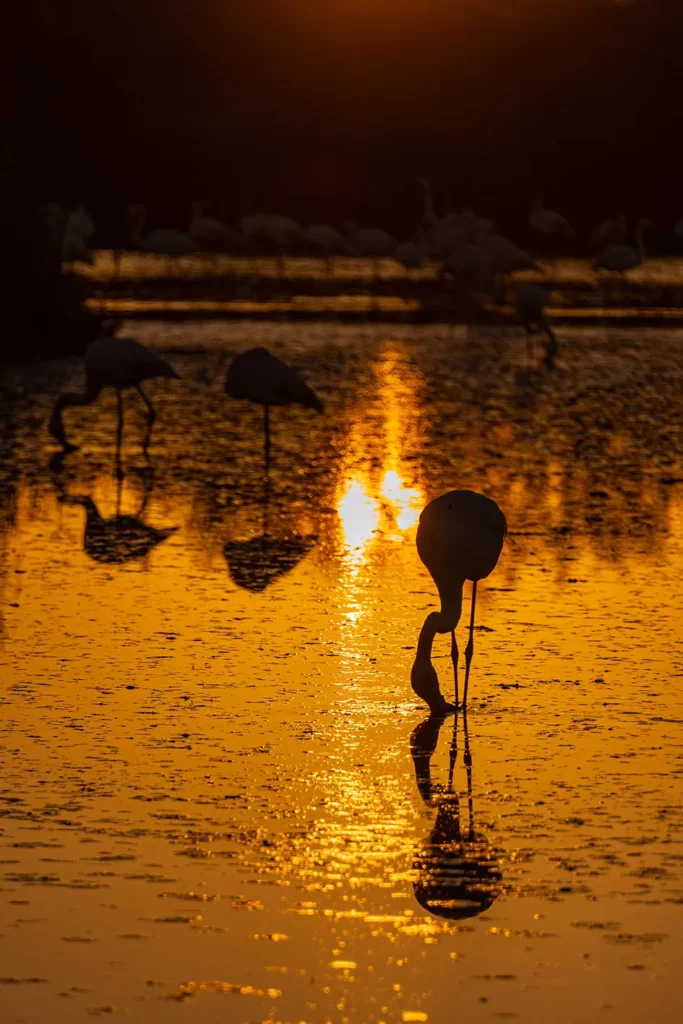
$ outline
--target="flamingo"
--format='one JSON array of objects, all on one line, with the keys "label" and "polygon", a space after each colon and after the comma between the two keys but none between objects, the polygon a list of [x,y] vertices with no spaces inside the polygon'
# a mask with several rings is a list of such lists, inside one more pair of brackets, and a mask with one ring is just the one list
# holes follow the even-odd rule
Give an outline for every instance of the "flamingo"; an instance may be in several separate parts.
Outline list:
[{"label": "flamingo", "polygon": [[83,204],[80,204],[69,212],[66,218],[65,229],[65,235],[72,235],[79,236],[86,243],[90,241],[96,230],[95,225],[89,213]]},{"label": "flamingo", "polygon": [[140,204],[129,207],[130,231],[131,240],[136,247],[147,252],[165,256],[188,255],[196,250],[196,244],[190,234],[174,229],[160,228],[143,234],[147,219],[147,210]]},{"label": "flamingo", "polygon": [[62,236],[61,243],[61,261],[65,263],[70,263],[76,261],[92,264],[93,260],[86,241],[82,236],[74,232],[67,232]]},{"label": "flamingo", "polygon": [[407,240],[397,244],[392,254],[393,258],[402,266],[407,270],[422,269],[425,265],[429,255],[427,245],[418,239]]},{"label": "flamingo", "polygon": [[348,254],[349,250],[348,242],[338,230],[328,224],[313,224],[306,230],[303,237],[311,245],[324,257],[328,274],[332,274],[332,256],[342,254]]},{"label": "flamingo", "polygon": [[601,250],[596,258],[594,265],[594,269],[604,269],[615,272],[624,272],[640,265],[645,257],[644,240],[644,230],[653,230],[657,227],[653,222],[645,218],[641,218],[637,222],[635,228],[635,247],[619,243],[614,243]]},{"label": "flamingo", "polygon": [[86,384],[85,393],[68,393],[60,395],[55,402],[48,428],[50,433],[66,452],[73,451],[78,447],[67,441],[63,421],[63,410],[71,406],[88,406],[96,400],[104,387],[111,387],[116,390],[118,405],[117,451],[120,451],[123,428],[123,409],[122,390],[134,386],[146,405],[148,413],[147,421],[148,427],[142,450],[146,450],[156,414],[151,402],[140,385],[143,381],[155,378],[178,378],[178,374],[167,362],[138,342],[130,338],[119,338],[114,336],[107,324],[107,332],[100,335],[87,349],[84,358]]},{"label": "flamingo", "polygon": [[375,228],[359,228],[354,222],[346,221],[344,225],[348,232],[348,243],[353,253],[357,256],[371,260],[373,264],[373,274],[371,280],[375,281],[379,278],[380,264],[380,258],[391,256],[397,245],[396,239],[384,230]]},{"label": "flamingo", "polygon": [[293,243],[299,242],[305,236],[303,230],[298,222],[287,216],[259,213],[242,217],[240,221],[240,229],[248,244],[257,246],[263,242],[277,250],[280,277],[284,276],[285,264],[285,255]]},{"label": "flamingo", "polygon": [[628,223],[625,214],[618,214],[616,218],[604,218],[592,233],[589,240],[590,247],[594,249],[600,247],[613,244],[622,244],[626,243],[628,236]]},{"label": "flamingo", "polygon": [[540,270],[539,266],[530,254],[505,237],[497,234],[481,233],[478,237],[477,242],[488,255],[490,263],[490,269],[494,277],[496,289],[501,299],[504,297],[507,275],[516,271],[526,269]]},{"label": "flamingo", "polygon": [[558,237],[567,241],[575,241],[576,233],[564,216],[546,207],[542,199],[536,197],[533,209],[529,217],[529,227],[535,234],[545,236],[545,238]]},{"label": "flamingo", "polygon": [[426,178],[418,178],[418,183],[424,191],[422,225],[425,241],[432,255],[448,255],[461,246],[473,241],[477,233],[490,231],[493,226],[491,222],[474,214],[470,209],[466,208],[460,213],[449,213],[443,217],[438,217],[434,208],[431,184]]},{"label": "flamingo", "polygon": [[435,211],[432,193],[432,186],[428,179],[418,177],[418,183],[423,190],[423,205],[422,228],[425,240],[431,254],[437,256],[449,253],[456,249],[467,241],[467,232],[461,216],[456,214],[449,214],[442,218],[438,217]]},{"label": "flamingo", "polygon": [[[474,628],[477,582],[491,573],[497,564],[507,531],[506,519],[498,505],[490,498],[470,490],[454,490],[432,500],[421,512],[416,539],[418,554],[437,587],[442,609],[427,616],[421,630],[411,674],[411,684],[415,693],[427,703],[432,714],[447,714],[458,708],[458,649],[455,636],[455,629],[461,617],[464,580],[472,580],[472,594],[468,643],[464,653],[466,663],[463,708],[467,705],[469,677],[474,648]],[[451,632],[451,652],[455,681],[455,705],[448,703],[440,692],[438,676],[431,662],[432,645],[436,634]]]},{"label": "flamingo", "polygon": [[515,304],[517,313],[526,331],[529,338],[539,331],[545,332],[548,338],[548,344],[546,350],[545,363],[551,369],[554,365],[554,360],[558,348],[557,341],[546,315],[545,309],[548,297],[546,291],[538,284],[525,282],[517,287],[515,295]]},{"label": "flamingo", "polygon": [[285,406],[294,404],[323,413],[323,404],[297,371],[262,347],[255,347],[237,355],[228,370],[225,382],[225,392],[234,399],[242,399],[264,406],[264,449],[266,473],[270,465],[270,406]]},{"label": "flamingo", "polygon": [[238,249],[243,240],[241,235],[219,220],[205,215],[200,204],[196,202],[191,205],[191,217],[188,229],[188,233],[198,248],[213,251],[229,249],[233,250]]}]

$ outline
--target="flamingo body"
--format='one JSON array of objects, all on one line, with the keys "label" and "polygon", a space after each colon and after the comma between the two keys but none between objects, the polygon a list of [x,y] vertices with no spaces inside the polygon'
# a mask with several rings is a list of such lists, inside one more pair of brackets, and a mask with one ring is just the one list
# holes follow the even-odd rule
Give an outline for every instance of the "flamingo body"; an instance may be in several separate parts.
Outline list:
[{"label": "flamingo body", "polygon": [[130,208],[129,213],[131,221],[131,240],[139,249],[154,254],[168,256],[186,255],[195,251],[196,247],[194,240],[189,234],[175,229],[168,228],[158,228],[143,234],[147,218],[147,212],[143,206],[138,205]]},{"label": "flamingo body", "polygon": [[576,233],[565,217],[553,210],[546,207],[542,200],[538,199],[529,218],[529,225],[532,231],[547,237],[558,237],[568,241],[576,240]]},{"label": "flamingo body", "polygon": [[454,490],[434,499],[426,506],[420,516],[416,540],[418,555],[435,582],[443,603],[454,586],[462,585],[463,580],[477,581],[490,575],[497,563],[507,531],[506,519],[496,502],[481,494],[467,490]]},{"label": "flamingo body", "polygon": [[616,272],[623,272],[635,268],[642,262],[641,257],[636,249],[630,246],[622,244],[611,244],[601,251],[596,258],[595,265],[595,269],[604,269]]},{"label": "flamingo body", "polygon": [[93,260],[86,241],[81,235],[68,231],[62,236],[61,245],[61,258],[62,262],[69,262],[80,261],[88,264],[92,264]]},{"label": "flamingo body", "polygon": [[407,270],[424,268],[428,255],[425,246],[414,240],[408,240],[398,244],[393,251],[393,258]]},{"label": "flamingo body", "polygon": [[297,371],[262,347],[256,347],[236,356],[228,371],[225,383],[225,391],[231,398],[242,399],[266,406],[281,406],[296,404],[323,413],[322,403]]},{"label": "flamingo body", "polygon": [[70,212],[66,219],[65,230],[65,234],[70,234],[78,236],[88,243],[95,233],[96,229],[92,218],[85,207],[81,204]]}]

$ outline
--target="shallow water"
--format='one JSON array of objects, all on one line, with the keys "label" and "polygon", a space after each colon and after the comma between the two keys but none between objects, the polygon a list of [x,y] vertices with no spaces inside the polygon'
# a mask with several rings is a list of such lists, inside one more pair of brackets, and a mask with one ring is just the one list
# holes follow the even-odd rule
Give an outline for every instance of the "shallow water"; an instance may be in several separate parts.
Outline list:
[{"label": "shallow water", "polygon": [[[114,473],[115,400],[67,412],[67,430],[82,447],[59,464],[44,427],[54,395],[81,379],[78,362],[9,367],[4,410],[0,568],[3,763],[0,790],[0,990],[3,1022],[68,1022],[116,1012],[133,1021],[355,1022],[524,1020],[635,1022],[678,1019],[683,1008],[677,969],[683,949],[681,570],[683,559],[683,332],[564,328],[558,370],[538,372],[517,330],[149,322],[124,331],[165,351],[185,380],[149,386],[159,414],[148,461],[140,452],[144,409],[129,397],[120,489]],[[417,516],[426,499],[450,487],[473,487],[498,500],[511,528],[498,568],[481,586],[467,734],[460,715],[453,796],[446,792],[453,722],[433,729],[408,686],[416,635],[436,596],[413,548]],[[292,408],[273,412],[273,470],[264,488],[259,411],[223,397],[220,383],[230,354],[258,342],[294,363],[326,402],[325,418]],[[442,690],[453,685],[447,637],[434,644]]]}]

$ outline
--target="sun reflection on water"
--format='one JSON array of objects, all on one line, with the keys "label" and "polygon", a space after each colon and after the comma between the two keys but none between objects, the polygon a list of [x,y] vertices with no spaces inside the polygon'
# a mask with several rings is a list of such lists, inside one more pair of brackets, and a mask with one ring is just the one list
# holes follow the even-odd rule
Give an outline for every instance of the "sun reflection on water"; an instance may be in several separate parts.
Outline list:
[{"label": "sun reflection on water", "polygon": [[[369,430],[368,411],[351,426],[347,435],[346,447],[351,465],[347,466],[338,490],[337,508],[345,552],[351,566],[356,569],[366,560],[372,540],[378,533],[400,542],[416,523],[424,502],[422,490],[408,484],[408,474],[403,465],[406,450],[410,441],[419,430],[416,420],[418,408],[417,383],[396,345],[387,343],[382,346],[375,368],[376,384],[373,394],[380,430]],[[358,466],[359,460],[364,464],[361,470]]]},{"label": "sun reflection on water", "polygon": [[407,531],[417,522],[424,500],[421,491],[416,488],[407,487],[398,472],[394,469],[386,470],[381,486],[381,492],[385,499],[390,503],[395,514],[396,522],[401,531]]},{"label": "sun reflection on water", "polygon": [[363,560],[365,550],[379,524],[379,505],[376,499],[371,496],[367,487],[359,477],[352,477],[347,483],[344,493],[338,503],[338,511],[341,521],[344,541],[351,563],[358,565]]}]

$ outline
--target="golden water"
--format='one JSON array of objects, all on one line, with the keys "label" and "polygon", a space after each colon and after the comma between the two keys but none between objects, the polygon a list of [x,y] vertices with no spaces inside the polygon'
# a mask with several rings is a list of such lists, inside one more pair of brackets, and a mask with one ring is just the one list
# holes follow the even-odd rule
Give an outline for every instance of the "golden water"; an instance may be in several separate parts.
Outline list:
[{"label": "golden water", "polygon": [[[145,323],[124,332],[163,349],[185,380],[149,386],[159,414],[148,462],[140,452],[144,409],[128,398],[121,488],[114,474],[114,399],[66,413],[67,431],[83,447],[57,465],[44,423],[56,392],[79,382],[77,362],[12,368],[7,382],[14,397],[4,411],[0,548],[2,759],[0,793],[0,1021],[70,1022],[111,1013],[129,1021],[344,1022],[615,1021],[678,1020],[683,1006],[678,973],[683,944],[681,573],[683,565],[683,337],[679,331],[563,330],[556,374],[537,373],[518,331],[207,323],[189,325]],[[505,510],[511,531],[496,571],[481,585],[466,749],[461,716],[453,797],[446,792],[452,721],[431,729],[408,684],[416,635],[436,596],[413,548],[417,516],[425,500],[452,486],[490,493]],[[221,395],[221,378],[230,352],[261,343],[296,364],[327,404],[324,418],[293,408],[273,411],[273,468],[268,492],[263,483],[260,413]],[[434,645],[443,692],[453,685],[446,637]],[[425,782],[427,752],[434,743],[431,792]]]}]

